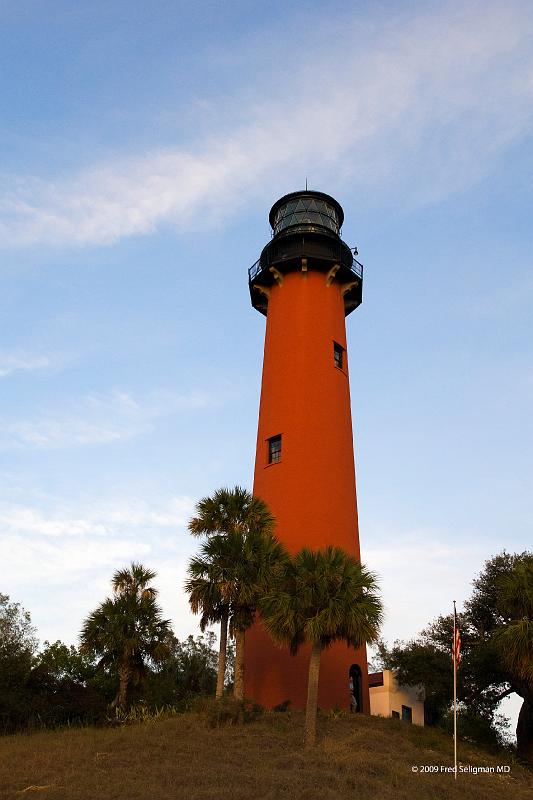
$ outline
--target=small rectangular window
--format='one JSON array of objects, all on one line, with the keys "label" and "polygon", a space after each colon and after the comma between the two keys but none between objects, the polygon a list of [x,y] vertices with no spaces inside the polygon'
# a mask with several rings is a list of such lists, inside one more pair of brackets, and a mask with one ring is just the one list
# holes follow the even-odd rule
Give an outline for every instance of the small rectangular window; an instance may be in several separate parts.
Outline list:
[{"label": "small rectangular window", "polygon": [[278,463],[281,459],[281,435],[277,435],[268,439],[268,464]]},{"label": "small rectangular window", "polygon": [[337,368],[342,369],[344,368],[344,348],[336,342],[333,342],[334,356],[334,363]]},{"label": "small rectangular window", "polygon": [[402,705],[402,720],[412,723],[412,708],[404,705]]}]

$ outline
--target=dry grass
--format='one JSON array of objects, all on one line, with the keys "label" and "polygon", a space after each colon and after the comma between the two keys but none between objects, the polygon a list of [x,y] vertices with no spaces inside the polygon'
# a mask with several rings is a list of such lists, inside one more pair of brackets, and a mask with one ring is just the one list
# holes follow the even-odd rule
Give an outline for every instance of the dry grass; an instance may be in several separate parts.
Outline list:
[{"label": "dry grass", "polygon": [[279,800],[331,800],[341,798],[364,800],[414,799],[523,800],[532,796],[533,782],[531,773],[510,762],[509,756],[497,757],[462,744],[459,757],[463,764],[488,766],[511,763],[511,774],[462,774],[455,783],[452,774],[413,774],[412,765],[452,765],[452,746],[449,739],[435,730],[422,730],[398,721],[364,717],[322,718],[319,725],[320,741],[314,750],[305,752],[302,743],[303,719],[300,714],[271,714],[251,724],[211,730],[200,715],[190,714],[121,729],[79,729],[0,738],[0,799],[35,798],[42,800],[219,800]]}]

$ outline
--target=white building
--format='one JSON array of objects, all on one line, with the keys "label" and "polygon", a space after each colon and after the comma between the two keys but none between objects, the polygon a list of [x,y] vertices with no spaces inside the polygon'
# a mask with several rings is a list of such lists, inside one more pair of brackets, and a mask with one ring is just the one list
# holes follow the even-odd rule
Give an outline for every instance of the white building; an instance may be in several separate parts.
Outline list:
[{"label": "white building", "polygon": [[423,686],[405,686],[399,685],[396,676],[398,671],[385,670],[377,673],[369,674],[370,711],[371,715],[386,717],[396,717],[420,726],[424,726],[424,704],[425,694]]}]

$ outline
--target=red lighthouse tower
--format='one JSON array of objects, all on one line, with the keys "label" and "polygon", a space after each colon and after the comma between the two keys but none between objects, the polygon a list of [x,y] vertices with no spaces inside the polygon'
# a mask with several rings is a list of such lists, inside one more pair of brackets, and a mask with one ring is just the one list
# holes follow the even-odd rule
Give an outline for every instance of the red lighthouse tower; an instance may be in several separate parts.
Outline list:
[{"label": "red lighthouse tower", "polygon": [[[338,202],[326,194],[307,190],[286,195],[273,205],[269,218],[274,235],[248,273],[252,305],[267,317],[253,494],[265,500],[276,519],[276,534],[293,555],[305,546],[318,549],[331,543],[360,558],[345,319],[362,301],[363,269],[339,234],[345,216]],[[245,694],[269,708],[290,699],[292,708],[304,708],[306,701],[309,649],[303,648],[296,657],[276,646],[258,621],[247,634]],[[323,708],[350,706],[350,680],[353,686],[358,710],[369,712],[366,648],[356,650],[338,642],[322,655],[318,704]]]}]

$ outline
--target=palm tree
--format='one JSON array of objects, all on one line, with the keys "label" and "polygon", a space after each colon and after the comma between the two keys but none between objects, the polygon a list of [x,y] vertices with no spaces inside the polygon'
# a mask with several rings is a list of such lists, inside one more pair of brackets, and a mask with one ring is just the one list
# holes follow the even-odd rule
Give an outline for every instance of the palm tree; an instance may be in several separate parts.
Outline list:
[{"label": "palm tree", "polygon": [[335,641],[342,640],[355,648],[377,640],[379,628],[382,618],[382,604],[378,596],[376,578],[353,557],[336,547],[328,546],[325,550],[314,551],[304,548],[288,564],[284,575],[270,593],[265,596],[260,606],[264,626],[278,642],[289,646],[291,653],[295,654],[305,641],[311,644],[309,667],[305,736],[308,747],[316,742],[316,716],[321,652]]},{"label": "palm tree", "polygon": [[[199,557],[192,559],[189,566],[189,578],[185,587],[190,596],[190,602],[193,612],[202,614],[200,623],[202,630],[209,624],[220,622],[220,639],[216,697],[220,698],[223,692],[225,672],[228,625],[232,614],[232,630],[237,640],[235,693],[240,695],[243,691],[242,678],[244,654],[240,623],[248,623],[249,616],[241,610],[238,616],[231,613],[230,602],[235,600],[236,577],[234,571],[236,563],[242,556],[241,550],[246,537],[253,533],[271,535],[274,525],[274,520],[265,503],[242,487],[236,486],[232,489],[223,488],[216,491],[212,496],[201,499],[196,506],[196,516],[189,521],[188,528],[193,535],[208,537]],[[239,620],[239,625],[233,625]]]},{"label": "palm tree", "polygon": [[285,571],[289,556],[283,545],[269,532],[257,531],[250,531],[245,535],[237,534],[237,540],[233,545],[235,556],[233,570],[233,590],[231,604],[232,613],[230,625],[232,634],[235,638],[235,668],[234,695],[237,700],[244,700],[244,683],[245,663],[244,659],[246,630],[252,625],[262,598]]},{"label": "palm tree", "polygon": [[191,534],[195,536],[205,535],[209,536],[219,533],[224,534],[234,530],[259,530],[272,532],[275,521],[263,500],[253,495],[247,490],[236,485],[233,489],[223,488],[216,491],[212,496],[201,499],[196,506],[196,516],[189,521],[188,528]]},{"label": "palm tree", "polygon": [[226,663],[228,624],[230,609],[231,586],[230,573],[232,562],[228,556],[226,539],[219,535],[210,537],[202,546],[200,555],[190,559],[188,570],[188,579],[185,584],[185,590],[189,595],[189,602],[193,613],[201,613],[200,626],[203,632],[208,625],[215,623],[220,623],[220,636],[216,691],[216,698],[220,699],[223,693]]},{"label": "palm tree", "polygon": [[527,556],[516,563],[511,571],[502,576],[499,582],[499,607],[506,616],[506,623],[497,633],[496,640],[500,650],[502,659],[510,671],[520,679],[533,686],[533,556]]},{"label": "palm tree", "polygon": [[112,580],[113,591],[116,596],[130,596],[140,600],[144,599],[155,598],[157,592],[153,587],[149,587],[147,584],[156,577],[156,573],[146,568],[140,564],[132,562],[129,568],[118,570],[114,573]]},{"label": "palm tree", "polygon": [[[261,531],[241,529],[209,537],[202,545],[199,555],[191,559],[188,570],[188,579],[184,587],[188,593],[192,610],[196,613],[201,612],[201,626],[220,620],[224,614],[229,621],[230,632],[236,641],[234,695],[237,700],[244,700],[244,655],[245,633],[252,623],[261,597],[269,588],[275,578],[281,572],[288,557],[285,550],[272,534]],[[225,646],[220,655],[216,697],[221,697],[222,692],[220,660],[225,657]]]},{"label": "palm tree", "polygon": [[112,581],[114,596],[105,600],[84,622],[80,637],[82,651],[99,659],[98,667],[110,669],[118,673],[118,690],[112,705],[125,708],[128,690],[131,683],[137,683],[145,677],[149,662],[159,663],[168,658],[170,652],[168,644],[171,633],[170,622],[161,618],[161,611],[156,602],[157,590],[147,585],[157,574],[136,563],[132,563],[129,569],[118,570],[114,573]]}]

